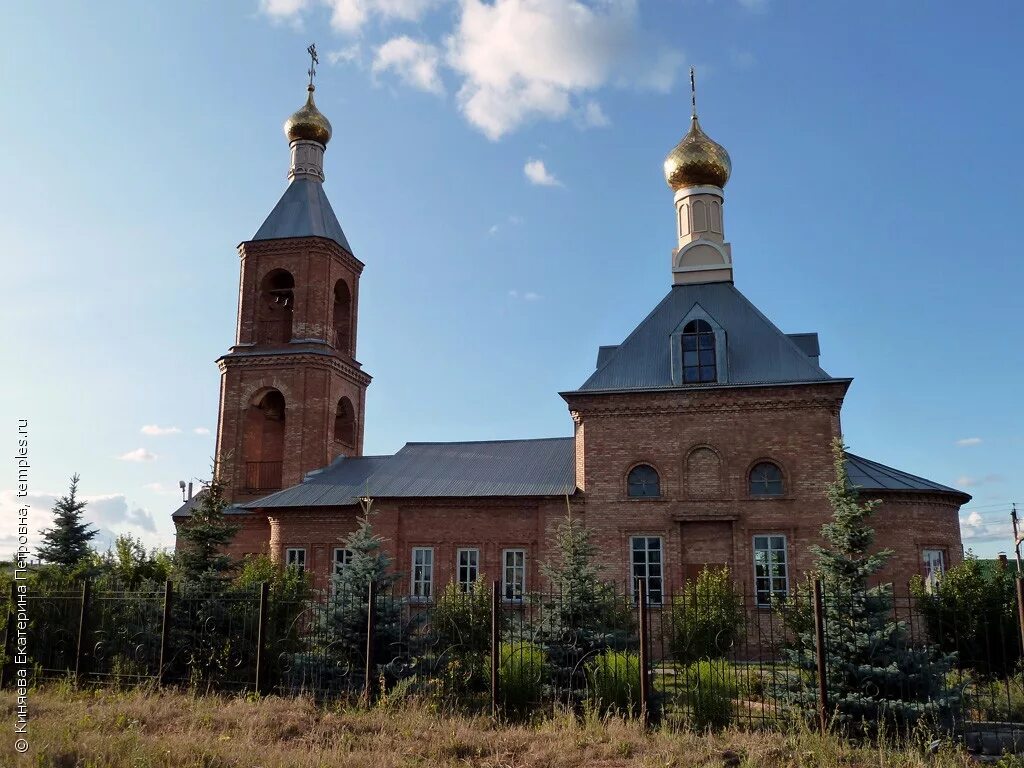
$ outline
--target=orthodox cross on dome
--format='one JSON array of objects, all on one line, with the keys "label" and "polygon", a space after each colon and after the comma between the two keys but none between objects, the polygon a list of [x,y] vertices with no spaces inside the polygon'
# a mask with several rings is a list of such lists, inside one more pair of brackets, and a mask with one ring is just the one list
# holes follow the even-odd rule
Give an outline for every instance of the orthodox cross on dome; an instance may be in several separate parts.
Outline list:
[{"label": "orthodox cross on dome", "polygon": [[695,69],[691,65],[689,75],[690,73],[691,100],[692,114],[691,113],[692,118],[697,118],[696,98],[695,75]]},{"label": "orthodox cross on dome", "polygon": [[306,49],[311,58],[311,64],[308,73],[310,79],[309,84],[312,88],[315,74],[316,74],[316,66],[319,62],[315,43],[313,43]]}]

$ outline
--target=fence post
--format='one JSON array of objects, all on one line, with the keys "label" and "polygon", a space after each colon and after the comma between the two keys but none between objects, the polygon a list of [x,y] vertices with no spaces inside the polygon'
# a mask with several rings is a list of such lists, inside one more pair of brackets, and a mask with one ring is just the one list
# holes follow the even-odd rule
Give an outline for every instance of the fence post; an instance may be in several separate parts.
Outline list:
[{"label": "fence post", "polygon": [[374,684],[375,664],[374,652],[376,629],[376,614],[377,586],[375,580],[371,579],[368,584],[367,593],[368,602],[367,611],[367,626],[365,664],[364,691],[363,697],[367,706],[372,705]]},{"label": "fence post", "polygon": [[269,606],[269,583],[265,581],[260,583],[259,607],[257,637],[256,660],[256,673],[255,688],[257,695],[262,695],[264,691],[264,680],[266,676],[266,652],[266,642]]},{"label": "fence post", "polygon": [[17,582],[12,577],[11,588],[9,597],[10,601],[4,636],[3,650],[4,654],[4,662],[0,669],[0,689],[4,688],[9,681],[10,675],[13,668],[13,649],[15,632],[13,628],[16,618],[15,606],[17,601]]},{"label": "fence post", "polygon": [[76,649],[75,676],[77,682],[81,682],[81,677],[87,673],[87,660],[86,637],[88,629],[88,610],[91,594],[91,585],[89,580],[85,579],[82,586],[80,620]]},{"label": "fence post", "polygon": [[650,721],[650,680],[648,672],[649,660],[648,655],[649,639],[648,593],[646,579],[637,579],[636,592],[638,603],[639,637],[639,650],[640,692],[640,715],[642,723],[646,726]]},{"label": "fence post", "polygon": [[490,672],[491,706],[492,717],[497,719],[500,711],[500,681],[499,677],[500,663],[500,629],[501,607],[501,584],[499,580],[492,581],[491,602],[490,655]]},{"label": "fence post", "polygon": [[817,667],[818,697],[819,702],[819,726],[822,733],[827,732],[828,722],[828,692],[827,685],[824,612],[822,582],[816,578],[813,583],[814,615],[815,635],[816,639],[815,648]]},{"label": "fence post", "polygon": [[169,661],[169,637],[171,622],[171,610],[173,595],[173,586],[172,582],[169,578],[165,583],[160,646],[159,656],[158,685],[161,686],[165,685],[166,668]]}]

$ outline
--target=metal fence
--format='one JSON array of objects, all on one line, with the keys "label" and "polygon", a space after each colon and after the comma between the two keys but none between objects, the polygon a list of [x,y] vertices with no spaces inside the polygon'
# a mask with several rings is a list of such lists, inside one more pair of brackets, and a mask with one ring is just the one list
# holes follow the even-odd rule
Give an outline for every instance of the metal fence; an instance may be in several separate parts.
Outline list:
[{"label": "metal fence", "polygon": [[[558,709],[623,714],[678,727],[784,727],[800,720],[825,728],[846,728],[864,722],[896,728],[924,723],[947,732],[1000,731],[1019,742],[1024,733],[1024,672],[1021,667],[1021,629],[1015,610],[970,621],[945,613],[927,596],[881,590],[867,595],[827,594],[818,582],[765,606],[745,597],[747,590],[702,591],[690,587],[649,600],[645,585],[584,585],[507,600],[497,582],[465,591],[453,585],[427,602],[372,584],[365,593],[333,592],[302,600],[276,596],[269,586],[204,592],[168,583],[155,589],[128,591],[92,588],[28,595],[28,654],[32,682],[72,676],[82,683],[153,684],[370,701],[420,695],[463,709],[523,718]],[[12,680],[13,616],[8,615],[0,686]]]}]

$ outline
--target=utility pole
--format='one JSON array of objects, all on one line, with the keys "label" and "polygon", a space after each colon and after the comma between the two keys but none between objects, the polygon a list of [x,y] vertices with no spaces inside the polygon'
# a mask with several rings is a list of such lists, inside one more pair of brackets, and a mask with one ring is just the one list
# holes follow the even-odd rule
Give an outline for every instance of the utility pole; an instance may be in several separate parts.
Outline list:
[{"label": "utility pole", "polygon": [[1015,551],[1018,577],[1024,576],[1024,568],[1022,568],[1021,543],[1021,536],[1019,532],[1019,521],[1015,503],[1013,503],[1011,511],[1011,517],[1013,528],[1015,547]]}]

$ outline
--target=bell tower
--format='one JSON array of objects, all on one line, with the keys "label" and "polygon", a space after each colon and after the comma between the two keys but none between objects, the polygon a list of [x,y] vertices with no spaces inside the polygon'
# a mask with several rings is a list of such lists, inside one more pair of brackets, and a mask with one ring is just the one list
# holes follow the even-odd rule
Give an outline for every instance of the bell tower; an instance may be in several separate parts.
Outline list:
[{"label": "bell tower", "polygon": [[[291,153],[287,190],[251,240],[239,244],[240,278],[235,344],[217,362],[222,373],[215,468],[229,501],[244,501],[299,483],[307,472],[325,466],[339,456],[359,456],[362,452],[366,389],[371,379],[356,359],[359,278],[364,265],[354,255],[324,191],[323,157],[331,135],[331,124],[315,105],[312,66],[306,103],[283,125]],[[309,50],[316,64],[315,47]]]}]

